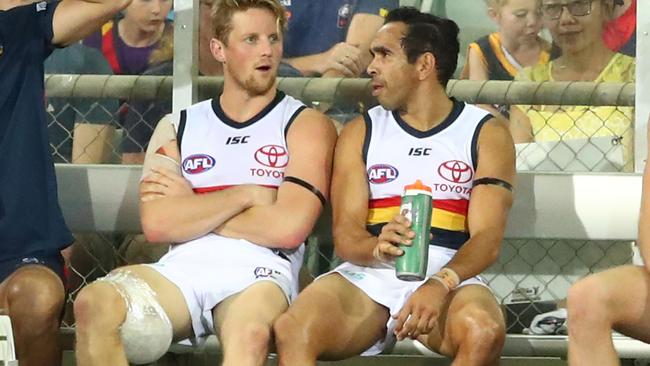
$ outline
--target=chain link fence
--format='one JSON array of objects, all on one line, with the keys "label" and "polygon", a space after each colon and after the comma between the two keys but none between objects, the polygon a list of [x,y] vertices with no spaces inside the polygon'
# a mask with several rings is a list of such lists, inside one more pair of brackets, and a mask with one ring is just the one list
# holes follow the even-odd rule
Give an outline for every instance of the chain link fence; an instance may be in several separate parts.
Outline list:
[{"label": "chain link fence", "polygon": [[[484,82],[451,80],[447,92],[458,99],[477,104],[506,105],[520,109],[530,120],[530,139],[517,145],[517,165],[520,170],[577,172],[633,171],[633,126],[634,84],[612,83],[543,83],[490,81]],[[171,109],[171,77],[131,76],[47,75],[46,82],[52,153],[58,163],[140,163],[156,122]],[[544,240],[532,238],[505,240],[498,261],[485,273],[485,277],[503,305],[508,321],[508,332],[521,333],[529,324],[534,315],[554,308],[563,301],[571,284],[586,274],[632,261],[632,247],[630,241]],[[104,275],[117,266],[156,261],[167,247],[147,244],[141,235],[125,235],[118,233],[87,233],[78,235],[71,256],[68,306],[83,286]],[[370,96],[369,80],[364,79],[326,79],[288,78],[279,80],[279,88],[329,115],[340,127],[377,103]],[[301,280],[304,286],[316,276],[338,264],[333,255],[329,215],[324,215],[310,238]],[[205,99],[218,94],[222,81],[217,78],[199,78],[199,99]],[[63,326],[74,326],[73,312],[67,311]]]}]

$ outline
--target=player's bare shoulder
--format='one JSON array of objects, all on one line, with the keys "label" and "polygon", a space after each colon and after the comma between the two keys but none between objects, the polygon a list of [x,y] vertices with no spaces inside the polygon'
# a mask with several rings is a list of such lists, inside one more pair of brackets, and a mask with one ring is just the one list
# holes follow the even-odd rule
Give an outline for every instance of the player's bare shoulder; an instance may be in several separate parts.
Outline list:
[{"label": "player's bare shoulder", "polygon": [[514,159],[515,150],[514,149],[514,142],[509,129],[508,121],[500,118],[492,118],[485,123],[482,127],[479,136],[478,144],[479,152],[484,149],[497,150],[506,155],[510,155]]},{"label": "player's bare shoulder", "polygon": [[366,132],[366,125],[363,115],[357,117],[345,124],[340,133],[337,143],[337,155],[341,152],[350,152],[354,151],[361,153]]},{"label": "player's bare shoulder", "polygon": [[143,176],[147,174],[152,168],[165,168],[180,173],[180,162],[181,158],[177,140],[176,128],[174,124],[174,116],[170,114],[163,117],[156,126],[149,143],[146,154],[143,169]]},{"label": "player's bare shoulder", "polygon": [[296,118],[291,127],[287,136],[288,140],[294,140],[294,136],[298,140],[304,141],[304,143],[312,143],[316,140],[321,140],[326,142],[335,143],[337,136],[337,132],[333,121],[328,117],[322,113],[312,108],[304,108]]}]

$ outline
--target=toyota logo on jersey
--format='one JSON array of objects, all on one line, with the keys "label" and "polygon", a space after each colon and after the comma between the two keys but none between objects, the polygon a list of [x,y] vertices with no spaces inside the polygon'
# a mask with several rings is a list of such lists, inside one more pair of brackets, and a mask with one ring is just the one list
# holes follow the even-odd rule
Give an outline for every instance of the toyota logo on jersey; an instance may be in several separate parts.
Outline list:
[{"label": "toyota logo on jersey", "polygon": [[182,166],[184,172],[188,174],[197,174],[205,172],[209,170],[214,167],[215,163],[215,159],[209,155],[203,154],[194,154],[184,159]]},{"label": "toyota logo on jersey", "polygon": [[398,170],[394,167],[390,165],[386,164],[378,164],[371,166],[368,170],[368,179],[370,183],[375,184],[381,184],[388,183],[393,181],[397,178],[399,174]]},{"label": "toyota logo on jersey", "polygon": [[257,162],[267,167],[276,168],[281,168],[285,167],[288,163],[289,158],[286,150],[284,147],[277,145],[265,145],[260,148],[255,152],[254,157]]},{"label": "toyota logo on jersey", "polygon": [[444,179],[450,182],[460,184],[469,182],[473,178],[473,173],[472,169],[469,165],[462,161],[456,160],[451,160],[443,163],[439,166],[438,171],[439,175]]}]

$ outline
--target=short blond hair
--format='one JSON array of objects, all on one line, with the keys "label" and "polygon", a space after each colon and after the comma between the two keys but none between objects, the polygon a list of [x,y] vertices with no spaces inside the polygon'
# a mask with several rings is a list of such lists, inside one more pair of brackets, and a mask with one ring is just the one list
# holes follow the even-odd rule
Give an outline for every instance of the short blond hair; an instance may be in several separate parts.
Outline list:
[{"label": "short blond hair", "polygon": [[280,32],[284,33],[287,25],[287,14],[285,8],[280,4],[278,0],[214,0],[212,6],[212,12],[211,14],[213,22],[214,34],[215,38],[227,45],[228,36],[232,30],[232,17],[238,12],[243,12],[253,8],[264,9],[268,10],[276,16],[278,28]]}]

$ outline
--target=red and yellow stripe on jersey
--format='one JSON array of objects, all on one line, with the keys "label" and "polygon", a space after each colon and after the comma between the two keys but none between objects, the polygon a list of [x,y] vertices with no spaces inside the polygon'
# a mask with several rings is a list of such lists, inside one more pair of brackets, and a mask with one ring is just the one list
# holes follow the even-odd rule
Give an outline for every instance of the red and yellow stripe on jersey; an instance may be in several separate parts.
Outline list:
[{"label": "red and yellow stripe on jersey", "polygon": [[[467,232],[467,213],[469,204],[468,200],[461,199],[457,200],[435,200],[434,198],[431,227],[450,231]],[[368,225],[372,225],[390,222],[393,217],[399,213],[401,198],[400,196],[371,200],[369,201],[367,223]]]}]

